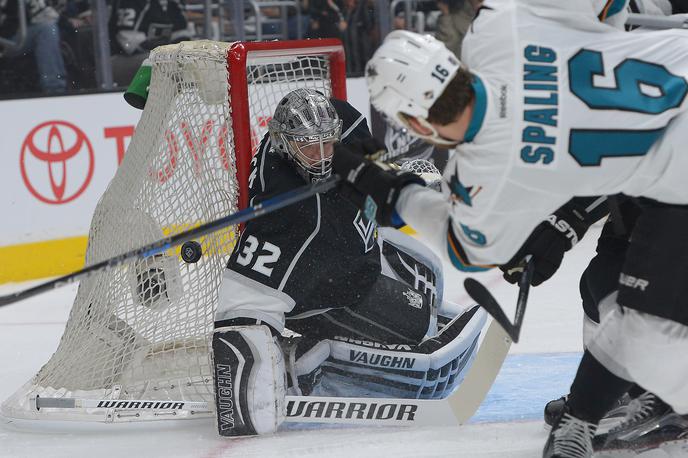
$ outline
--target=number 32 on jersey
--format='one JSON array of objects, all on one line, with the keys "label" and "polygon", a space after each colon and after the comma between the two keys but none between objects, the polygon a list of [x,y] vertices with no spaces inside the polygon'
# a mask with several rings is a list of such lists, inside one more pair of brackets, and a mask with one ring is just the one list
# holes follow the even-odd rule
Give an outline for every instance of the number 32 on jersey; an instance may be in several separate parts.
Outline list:
[{"label": "number 32 on jersey", "polygon": [[251,269],[268,277],[270,277],[274,268],[273,264],[278,260],[281,254],[281,249],[277,246],[267,241],[263,242],[259,253],[257,254],[259,248],[261,244],[255,236],[249,235],[244,242],[241,250],[236,259],[237,264],[245,267],[251,265]]}]

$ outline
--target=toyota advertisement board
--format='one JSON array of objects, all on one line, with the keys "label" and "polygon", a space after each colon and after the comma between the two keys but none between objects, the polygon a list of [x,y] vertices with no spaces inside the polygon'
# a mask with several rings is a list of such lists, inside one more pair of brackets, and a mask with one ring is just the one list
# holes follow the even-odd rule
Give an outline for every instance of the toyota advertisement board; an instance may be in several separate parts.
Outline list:
[{"label": "toyota advertisement board", "polygon": [[[82,265],[91,216],[100,197],[121,163],[141,112],[124,103],[121,92],[104,94],[30,99],[0,102],[0,124],[2,152],[0,156],[0,211],[3,216],[0,226],[0,256],[8,261],[0,264],[0,283],[61,274],[78,268]],[[347,83],[350,102],[367,116],[369,111],[364,79],[350,79]]]}]

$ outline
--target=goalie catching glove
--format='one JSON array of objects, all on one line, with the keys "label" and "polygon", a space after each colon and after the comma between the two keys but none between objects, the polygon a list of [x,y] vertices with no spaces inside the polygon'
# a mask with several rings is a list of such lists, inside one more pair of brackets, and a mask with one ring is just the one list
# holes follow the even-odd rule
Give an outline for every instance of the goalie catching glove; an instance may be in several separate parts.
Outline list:
[{"label": "goalie catching glove", "polygon": [[387,164],[369,159],[378,155],[381,149],[377,141],[371,139],[360,143],[347,145],[337,144],[334,149],[333,164],[333,171],[342,178],[341,191],[343,195],[362,211],[368,219],[375,219],[380,226],[397,226],[403,223],[396,212],[395,207],[402,188],[413,183],[425,186],[425,182],[415,174],[398,170]]}]

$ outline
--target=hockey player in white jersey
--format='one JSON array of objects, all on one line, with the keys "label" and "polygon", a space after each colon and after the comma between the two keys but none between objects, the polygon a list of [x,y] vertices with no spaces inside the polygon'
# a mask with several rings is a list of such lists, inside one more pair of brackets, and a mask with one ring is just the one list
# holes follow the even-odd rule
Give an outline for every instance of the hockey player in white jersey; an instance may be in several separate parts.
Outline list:
[{"label": "hockey player in white jersey", "polygon": [[[291,394],[425,398],[445,398],[460,382],[475,355],[478,338],[487,315],[477,307],[448,310],[443,299],[442,263],[425,245],[391,228],[378,228],[335,189],[247,223],[229,260],[220,290],[213,340],[218,427],[219,434],[229,436],[273,433],[285,417],[285,373]],[[371,138],[364,117],[345,101],[331,100],[314,90],[299,89],[286,95],[278,104],[266,134],[252,162],[249,196],[253,205],[311,181],[325,179],[331,172],[332,144],[339,139],[345,144]],[[282,338],[285,327],[302,336],[287,340]],[[406,175],[410,181],[421,183],[417,175]]]},{"label": "hockey player in white jersey", "polygon": [[[680,297],[685,297],[681,271],[688,262],[688,245],[683,241],[688,222],[688,189],[681,173],[688,168],[688,156],[683,151],[688,135],[687,103],[688,34],[678,30],[626,34],[598,21],[601,11],[590,1],[553,2],[541,0],[485,1],[464,43],[463,64],[434,39],[404,32],[392,32],[367,65],[367,77],[373,106],[426,140],[459,147],[444,172],[445,196],[433,195],[423,188],[399,182],[394,174],[347,147],[339,147],[334,160],[334,170],[345,178],[353,201],[375,203],[378,222],[401,219],[413,227],[459,269],[472,271],[506,263],[518,250],[536,225],[574,196],[625,194],[639,198],[643,210],[635,225],[618,286],[618,295],[609,298],[609,311],[585,353],[565,411],[553,428],[543,456],[566,457],[590,456],[596,423],[633,381],[653,392],[681,414],[688,413],[688,361],[678,361],[672,356],[688,350],[688,312]],[[604,386],[590,386],[590,379],[603,380]]]},{"label": "hockey player in white jersey", "polygon": [[[608,214],[610,205],[614,211],[604,227],[597,243],[596,254],[582,275],[579,286],[584,313],[583,328],[583,339],[584,345],[594,333],[600,321],[599,306],[607,296],[616,290],[631,232],[641,209],[632,198],[619,195],[607,199],[603,196],[599,197],[574,198],[539,225],[509,263],[499,266],[504,272],[504,278],[511,283],[517,283],[523,270],[522,260],[528,253],[536,263],[531,284],[536,286],[551,277],[576,239],[580,240],[591,223]],[[666,450],[688,433],[688,416],[677,415],[669,406],[656,396],[634,383],[625,395],[621,396],[601,421],[593,442],[595,451],[603,453],[623,449],[641,449],[662,448]],[[671,15],[671,6],[667,0],[630,0],[627,8],[630,12],[654,15]],[[567,395],[548,402],[544,410],[544,419],[548,428],[558,419],[566,405]],[[623,22],[626,10],[608,8],[606,16],[599,15],[600,19],[622,30],[644,30],[626,26]],[[577,235],[574,239],[563,240],[561,229],[565,227],[571,227]]]}]

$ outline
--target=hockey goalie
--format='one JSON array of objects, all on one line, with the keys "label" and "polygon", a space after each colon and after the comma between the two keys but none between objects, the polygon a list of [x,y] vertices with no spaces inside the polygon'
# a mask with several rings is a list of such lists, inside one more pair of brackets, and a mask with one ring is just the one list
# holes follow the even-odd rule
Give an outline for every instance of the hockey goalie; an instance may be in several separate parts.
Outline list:
[{"label": "hockey goalie", "polygon": [[[232,253],[220,288],[213,340],[213,347],[218,433],[224,437],[273,433],[285,418],[285,394],[422,398],[445,398],[459,384],[475,356],[478,339],[487,315],[476,306],[465,309],[443,300],[443,278],[440,260],[421,243],[393,228],[380,228],[334,189],[248,223]],[[358,142],[371,138],[365,118],[346,102],[328,98],[313,90],[299,89],[286,95],[279,103],[252,164],[249,184],[251,205],[294,188],[330,176],[334,142]],[[404,173],[405,180],[425,184],[417,174]]]}]

